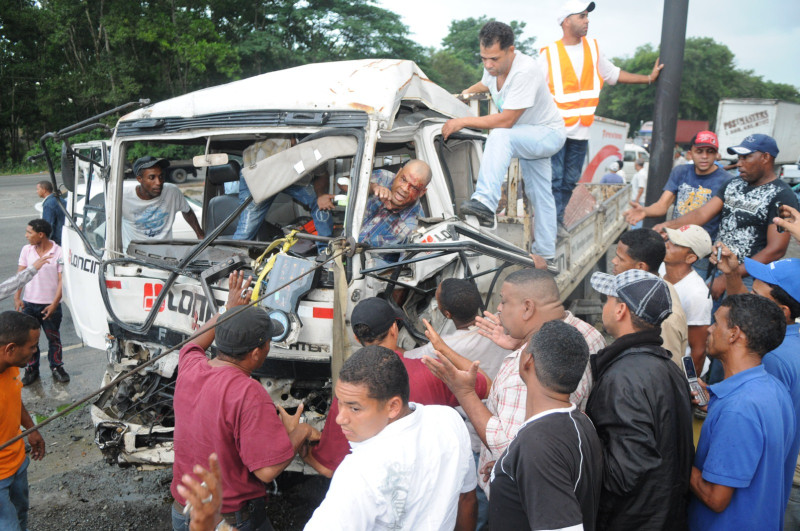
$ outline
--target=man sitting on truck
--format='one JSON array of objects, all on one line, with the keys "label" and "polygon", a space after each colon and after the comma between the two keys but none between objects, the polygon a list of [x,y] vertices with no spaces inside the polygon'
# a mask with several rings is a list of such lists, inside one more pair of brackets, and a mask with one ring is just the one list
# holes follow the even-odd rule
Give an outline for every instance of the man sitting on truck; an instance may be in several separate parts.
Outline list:
[{"label": "man sitting on truck", "polygon": [[[367,201],[364,218],[358,240],[376,248],[386,245],[395,245],[405,243],[417,227],[418,219],[422,213],[420,198],[424,195],[431,180],[431,169],[427,163],[418,159],[413,159],[408,162],[395,174],[383,169],[373,170],[370,182],[370,196]],[[383,255],[384,260],[396,261],[398,254],[393,257]]]},{"label": "man sitting on truck", "polygon": [[442,128],[442,135],[446,139],[463,128],[489,129],[490,133],[485,146],[476,189],[471,198],[461,205],[461,214],[475,215],[482,225],[492,226],[508,168],[512,158],[518,158],[528,198],[535,212],[534,241],[532,252],[546,258],[551,271],[555,271],[556,231],[556,206],[552,191],[550,158],[563,147],[566,137],[564,123],[548,89],[543,74],[531,57],[515,51],[513,30],[506,24],[490,20],[480,31],[480,54],[485,68],[481,81],[464,90],[463,95],[489,92],[500,113],[476,117],[465,117],[448,120]]},{"label": "man sitting on truck", "polygon": [[164,169],[170,165],[168,160],[146,156],[136,160],[133,165],[133,172],[139,184],[126,182],[123,189],[122,208],[122,229],[123,251],[132,240],[145,240],[149,239],[166,240],[172,238],[172,226],[176,212],[180,211],[199,239],[203,239],[205,235],[194,213],[185,197],[176,185],[164,182]]}]

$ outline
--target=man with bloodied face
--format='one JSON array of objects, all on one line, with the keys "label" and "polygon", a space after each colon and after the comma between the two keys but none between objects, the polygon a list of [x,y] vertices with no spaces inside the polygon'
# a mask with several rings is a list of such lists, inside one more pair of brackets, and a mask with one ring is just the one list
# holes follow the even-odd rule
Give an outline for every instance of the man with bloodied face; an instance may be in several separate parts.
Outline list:
[{"label": "man with bloodied face", "polygon": [[[417,226],[418,218],[422,213],[420,199],[425,193],[431,178],[431,169],[425,161],[413,159],[408,162],[395,174],[382,169],[374,170],[370,180],[370,196],[367,202],[364,219],[360,232],[359,241],[375,247],[405,243]],[[384,255],[384,259],[390,260],[390,255]]]}]

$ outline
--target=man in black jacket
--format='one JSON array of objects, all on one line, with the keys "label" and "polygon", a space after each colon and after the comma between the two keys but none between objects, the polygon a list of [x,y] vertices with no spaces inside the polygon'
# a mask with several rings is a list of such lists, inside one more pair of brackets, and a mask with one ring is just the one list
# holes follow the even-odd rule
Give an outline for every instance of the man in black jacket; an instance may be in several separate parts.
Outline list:
[{"label": "man in black jacket", "polygon": [[603,446],[603,480],[597,529],[631,530],[648,529],[686,529],[689,479],[694,455],[690,397],[687,381],[666,350],[661,345],[660,324],[670,313],[671,302],[669,291],[663,280],[645,271],[632,269],[615,276],[602,273],[594,273],[590,281],[594,289],[609,298],[603,308],[603,326],[616,341],[590,359],[595,383],[585,411],[594,423]]}]

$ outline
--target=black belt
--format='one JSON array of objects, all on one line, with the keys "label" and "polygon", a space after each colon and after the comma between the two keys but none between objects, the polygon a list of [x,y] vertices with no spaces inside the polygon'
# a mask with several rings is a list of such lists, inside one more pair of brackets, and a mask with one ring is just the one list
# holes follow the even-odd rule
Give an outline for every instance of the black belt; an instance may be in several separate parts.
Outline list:
[{"label": "black belt", "polygon": [[[229,524],[234,527],[250,520],[252,529],[262,529],[265,531],[273,530],[271,524],[267,518],[266,511],[266,496],[260,498],[252,499],[245,502],[239,510],[227,513],[222,513],[223,519]],[[267,527],[258,527],[265,523]]]},{"label": "black belt", "polygon": [[[234,527],[248,521],[251,521],[251,528],[260,531],[274,531],[266,514],[266,497],[262,497],[246,501],[239,510],[222,514],[223,519],[229,524]],[[182,514],[184,507],[176,499],[173,504],[176,511]]]}]

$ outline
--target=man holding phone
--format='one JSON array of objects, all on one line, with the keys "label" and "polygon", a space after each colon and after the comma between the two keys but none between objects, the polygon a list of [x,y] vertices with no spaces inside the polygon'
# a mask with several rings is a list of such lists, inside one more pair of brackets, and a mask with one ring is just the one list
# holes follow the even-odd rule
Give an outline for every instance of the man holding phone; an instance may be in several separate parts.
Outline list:
[{"label": "man holding phone", "polygon": [[715,314],[715,322],[709,329],[707,354],[722,361],[726,379],[708,387],[710,398],[707,418],[703,425],[691,474],[690,487],[693,496],[689,505],[689,528],[706,530],[749,529],[782,529],[788,493],[784,472],[797,461],[797,453],[792,451],[796,420],[791,400],[785,386],[769,375],[762,364],[762,357],[781,343],[786,328],[785,319],[778,305],[764,297],[748,294],[738,294],[727,297]]}]

